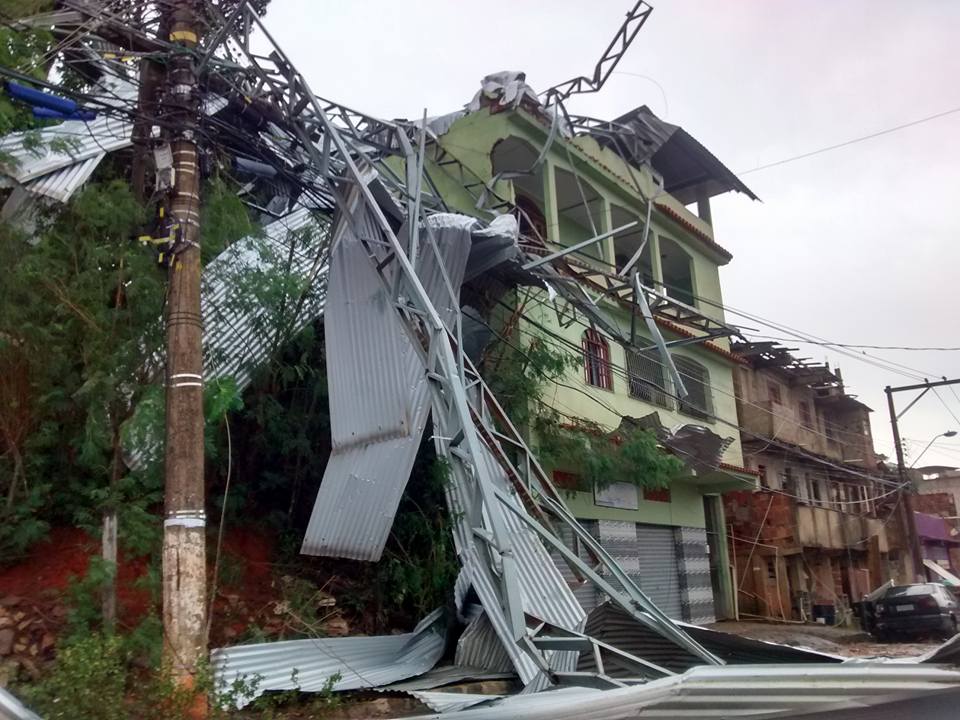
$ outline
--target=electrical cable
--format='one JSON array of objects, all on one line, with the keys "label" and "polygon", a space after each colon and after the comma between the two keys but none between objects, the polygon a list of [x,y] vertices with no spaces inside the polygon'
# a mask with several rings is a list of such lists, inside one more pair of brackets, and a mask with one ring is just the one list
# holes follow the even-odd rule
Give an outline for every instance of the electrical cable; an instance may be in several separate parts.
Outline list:
[{"label": "electrical cable", "polygon": [[736,175],[744,175],[775,167],[821,154],[830,151],[848,146],[938,119],[960,111],[960,107],[956,107],[947,110],[875,132],[801,154],[749,169],[738,171]]},{"label": "electrical cable", "polygon": [[[781,446],[771,439],[762,437],[730,421],[720,418],[715,419],[743,433],[749,434],[771,442],[793,453],[820,464],[828,466],[841,471],[845,474],[863,478],[882,485],[888,486],[895,485],[891,491],[866,499],[872,501],[881,499],[899,491],[904,484],[891,481],[837,465],[818,457],[799,452],[794,448],[787,446]],[[536,369],[540,375],[549,381],[564,388],[580,393],[612,414],[623,419],[628,418],[617,410],[588,391],[560,381],[545,373],[525,351],[514,343],[501,335],[485,321],[480,321],[503,342],[522,354]],[[717,471],[741,482],[739,477],[721,469]],[[782,494],[798,499],[806,500],[806,498],[783,492]],[[825,500],[820,502],[843,505],[848,503]],[[666,393],[676,398],[672,393]]]},{"label": "electrical cable", "polygon": [[[811,345],[816,345],[828,347],[839,347],[851,349],[870,349],[887,350],[910,351],[932,351],[951,352],[960,351],[960,347],[928,346],[908,346],[886,345],[858,344],[834,342],[829,342],[809,340],[799,341]],[[786,338],[750,332],[751,336],[767,340],[771,340],[783,342],[797,342],[798,338]]]},{"label": "electrical cable", "polygon": [[[712,386],[711,391],[718,392],[746,405],[753,407],[769,415],[773,418],[795,423],[794,418],[785,415],[781,415],[761,405],[739,395]],[[523,317],[538,329],[568,347],[574,352],[579,352],[583,350],[573,342],[552,330],[527,314]],[[632,378],[629,370],[607,359],[606,363],[618,376],[629,382]],[[676,397],[665,386],[641,377],[642,381],[650,385],[659,391],[671,397]],[[650,355],[646,360],[657,365],[662,369],[666,370],[665,362]],[[835,432],[841,435],[847,435],[853,438],[859,438],[861,434],[851,431],[846,431],[838,428]],[[806,428],[812,433],[828,441],[833,440],[830,436],[813,428]],[[679,373],[687,379],[698,381],[697,377],[685,372]],[[589,328],[588,324],[576,319],[572,320],[582,327]],[[549,312],[552,311],[540,301],[533,300]],[[498,300],[499,305],[510,310],[510,306]]]}]

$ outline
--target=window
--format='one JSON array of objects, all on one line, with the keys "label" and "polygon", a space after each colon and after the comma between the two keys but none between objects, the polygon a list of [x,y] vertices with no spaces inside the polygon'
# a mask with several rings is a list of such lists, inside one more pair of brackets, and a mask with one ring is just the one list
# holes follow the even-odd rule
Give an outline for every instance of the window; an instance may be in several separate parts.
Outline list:
[{"label": "window", "polygon": [[782,404],[782,399],[781,392],[779,384],[772,382],[768,382],[768,397],[771,402],[778,404]]},{"label": "window", "polygon": [[801,401],[799,404],[799,412],[802,425],[808,428],[813,428],[813,423],[809,403]]},{"label": "window", "polygon": [[669,397],[666,391],[666,378],[664,366],[658,351],[652,349],[640,352],[635,352],[625,348],[629,386],[629,393],[631,397],[653,403],[666,408],[670,407]]},{"label": "window", "polygon": [[837,429],[836,423],[829,419],[824,422],[824,428],[825,434],[828,440],[836,441]]},{"label": "window", "polygon": [[799,493],[797,493],[798,490],[793,473],[793,469],[789,466],[784,468],[784,490],[789,494],[798,494],[802,497],[798,498],[802,500],[807,496],[804,495],[805,489],[801,488]]},{"label": "window", "polygon": [[712,413],[712,401],[709,380],[709,374],[706,368],[694,360],[677,355],[673,360],[689,395],[679,402],[679,411],[684,414],[704,420],[709,420]]},{"label": "window", "polygon": [[589,329],[584,332],[582,339],[582,346],[584,354],[584,372],[586,382],[593,386],[608,390],[613,390],[612,376],[610,362],[609,345],[600,333],[593,329]]},{"label": "window", "polygon": [[806,476],[806,481],[810,488],[809,495],[814,505],[822,505],[823,503],[822,488],[819,480],[812,478],[808,473]]},{"label": "window", "polygon": [[661,268],[664,290],[669,297],[691,306],[696,306],[696,294],[694,290],[693,265],[692,258],[678,243],[664,236],[659,236],[659,245],[661,261]]},{"label": "window", "polygon": [[667,503],[671,502],[671,494],[669,488],[643,488],[643,497],[645,501],[658,502],[663,502]]}]

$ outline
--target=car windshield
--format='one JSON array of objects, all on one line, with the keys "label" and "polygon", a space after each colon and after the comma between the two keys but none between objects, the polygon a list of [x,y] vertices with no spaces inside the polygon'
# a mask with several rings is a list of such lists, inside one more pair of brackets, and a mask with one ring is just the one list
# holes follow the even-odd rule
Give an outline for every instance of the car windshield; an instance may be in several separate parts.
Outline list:
[{"label": "car windshield", "polygon": [[899,586],[890,588],[885,597],[892,598],[913,596],[928,595],[936,593],[936,586],[931,584],[923,584],[919,585]]}]

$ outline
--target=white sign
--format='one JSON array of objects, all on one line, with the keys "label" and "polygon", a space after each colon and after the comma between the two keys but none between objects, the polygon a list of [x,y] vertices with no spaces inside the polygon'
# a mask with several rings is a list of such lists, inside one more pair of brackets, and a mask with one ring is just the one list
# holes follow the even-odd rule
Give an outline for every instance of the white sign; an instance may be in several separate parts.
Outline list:
[{"label": "white sign", "polygon": [[639,506],[639,496],[637,486],[631,483],[614,483],[602,490],[594,488],[594,500],[596,505],[601,506],[633,510],[637,510]]}]

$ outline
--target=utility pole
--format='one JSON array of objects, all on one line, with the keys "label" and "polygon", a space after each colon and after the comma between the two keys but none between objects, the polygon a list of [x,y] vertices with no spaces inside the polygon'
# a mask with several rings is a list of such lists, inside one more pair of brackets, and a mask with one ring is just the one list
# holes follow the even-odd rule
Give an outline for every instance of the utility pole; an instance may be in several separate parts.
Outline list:
[{"label": "utility pole", "polygon": [[165,88],[160,108],[172,154],[174,175],[169,207],[169,220],[180,228],[173,235],[170,259],[166,326],[167,336],[165,466],[165,513],[162,560],[164,652],[175,678],[183,685],[192,688],[199,660],[206,658],[206,577],[203,396],[202,369],[202,323],[200,297],[201,266],[199,241],[200,179],[196,134],[199,111],[199,96],[193,50],[202,38],[199,5],[195,0],[175,0],[166,4],[164,23],[170,42],[184,49],[168,56]]},{"label": "utility pole", "polygon": [[[892,429],[900,484],[901,510],[905,532],[909,535],[907,539],[910,547],[913,570],[913,581],[922,582],[924,578],[922,556],[913,507],[913,499],[914,489],[907,473],[898,422],[903,415],[932,388],[960,383],[960,379],[948,380],[944,377],[941,381],[931,382],[925,379],[923,383],[896,387],[887,386],[885,390]],[[893,394],[897,392],[915,391],[922,390],[898,415],[896,411]]]}]

